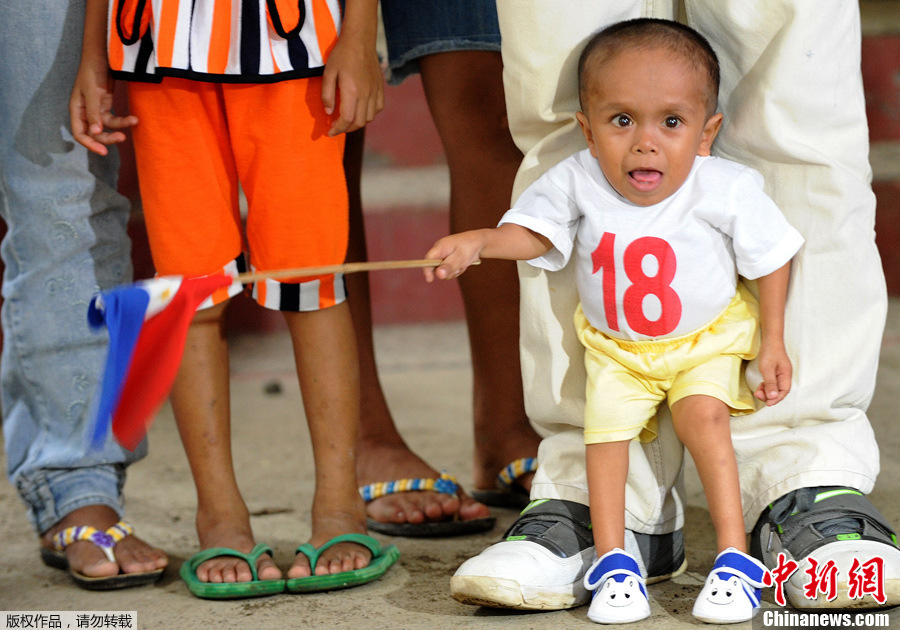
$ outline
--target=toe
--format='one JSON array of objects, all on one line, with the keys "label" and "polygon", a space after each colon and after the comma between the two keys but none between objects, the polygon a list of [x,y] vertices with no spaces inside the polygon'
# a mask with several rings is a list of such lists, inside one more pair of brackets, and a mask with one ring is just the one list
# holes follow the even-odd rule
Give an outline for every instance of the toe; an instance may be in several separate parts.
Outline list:
[{"label": "toe", "polygon": [[66,553],[70,568],[75,572],[88,577],[108,577],[117,575],[119,571],[119,565],[109,560],[99,547],[90,542],[80,541],[67,547]]},{"label": "toe", "polygon": [[259,580],[276,580],[281,578],[282,576],[281,572],[275,564],[270,555],[262,555],[257,566],[257,573]]},{"label": "toe", "polygon": [[168,557],[160,550],[152,547],[140,539],[128,536],[117,544],[115,550],[115,556],[123,573],[139,573],[150,572],[164,568],[168,565]]},{"label": "toe", "polygon": [[485,505],[479,502],[467,495],[463,495],[460,499],[459,513],[462,520],[469,520],[490,517],[490,509]]},{"label": "toe", "polygon": [[370,502],[366,506],[367,515],[374,520],[385,523],[409,523],[416,524],[424,522],[426,517],[421,508],[419,502],[422,498],[413,496],[427,493],[399,493],[381,497]]},{"label": "toe", "polygon": [[333,574],[363,568],[368,565],[371,555],[369,551],[360,545],[349,543],[342,543],[326,550],[319,559],[317,563],[315,573],[319,575]]},{"label": "toe", "polygon": [[298,553],[294,562],[290,569],[288,570],[287,577],[292,579],[294,578],[309,577],[311,574],[309,562],[308,558],[302,553]]},{"label": "toe", "polygon": [[426,509],[426,513],[429,519],[433,521],[451,519],[455,517],[459,512],[461,505],[459,498],[456,495],[432,493],[435,500],[427,505]]}]

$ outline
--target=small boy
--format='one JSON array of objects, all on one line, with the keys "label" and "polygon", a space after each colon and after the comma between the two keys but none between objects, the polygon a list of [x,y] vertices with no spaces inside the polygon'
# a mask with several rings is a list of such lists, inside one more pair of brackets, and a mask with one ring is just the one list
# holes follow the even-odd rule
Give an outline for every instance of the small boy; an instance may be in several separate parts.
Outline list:
[{"label": "small boy", "polygon": [[[375,47],[377,4],[376,0],[303,0],[295,2],[256,0],[168,0],[164,2],[88,0],[82,60],[70,105],[74,139],[97,153],[106,153],[105,145],[125,139],[122,131],[132,126],[141,194],[154,263],[160,275],[202,276],[223,272],[232,277],[249,263],[257,271],[336,264],[344,261],[348,232],[347,190],[342,165],[345,132],[361,128],[383,107],[383,88]],[[171,401],[198,494],[196,526],[202,551],[185,562],[180,573],[195,596],[218,599],[338,588],[378,579],[397,558],[396,546],[384,548],[366,534],[364,505],[357,491],[355,452],[360,405],[355,340],[341,275],[326,275],[256,282],[252,295],[261,306],[283,312],[289,330],[317,469],[310,542],[300,546],[286,577],[273,561],[271,548],[255,541],[247,508],[235,479],[231,451],[228,356],[223,330],[226,301],[244,290],[239,281],[213,294],[193,319]],[[135,116],[119,117],[111,113],[110,67],[115,77],[129,79],[129,107]],[[239,181],[248,199],[246,235],[238,207]]]},{"label": "small boy", "polygon": [[[659,403],[668,402],[677,434],[691,453],[704,486],[720,553],[693,610],[694,617],[721,624],[750,619],[759,606],[759,590],[770,578],[764,566],[746,554],[738,474],[729,427],[730,415],[754,412],[754,396],[744,380],[744,362],[757,356],[762,380],[754,395],[768,405],[779,403],[790,391],[792,370],[783,339],[783,321],[791,259],[803,241],[763,191],[761,176],[751,169],[709,154],[723,119],[716,111],[719,76],[717,57],[705,39],[687,26],[663,20],[637,19],[609,26],[589,40],[579,60],[579,86],[582,111],[576,114],[589,148],[559,163],[525,191],[497,228],[463,233],[440,239],[426,256],[443,260],[435,270],[426,270],[426,279],[456,277],[480,257],[525,260],[548,271],[564,268],[575,249],[576,280],[581,300],[574,319],[583,346],[588,377],[584,429],[591,517],[597,559],[585,577],[585,587],[595,591],[588,617],[602,624],[643,620],[651,613],[638,562],[624,548],[625,487],[630,439],[653,440]],[[738,281],[738,275],[757,281],[759,303]]]}]

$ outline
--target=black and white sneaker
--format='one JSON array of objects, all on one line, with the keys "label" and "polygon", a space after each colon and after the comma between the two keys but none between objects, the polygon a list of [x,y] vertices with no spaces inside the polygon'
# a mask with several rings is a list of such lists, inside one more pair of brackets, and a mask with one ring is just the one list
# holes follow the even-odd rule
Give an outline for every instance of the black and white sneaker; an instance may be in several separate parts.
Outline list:
[{"label": "black and white sneaker", "polygon": [[[796,561],[797,566],[784,584],[784,592],[794,608],[871,608],[900,605],[900,551],[895,533],[886,520],[860,491],[844,487],[816,487],[796,490],[778,499],[761,515],[751,535],[750,553],[774,572],[779,565],[779,554],[783,552],[782,567]],[[835,575],[835,593],[831,592],[831,575]]]},{"label": "black and white sneaker", "polygon": [[[533,501],[521,514],[506,533],[504,539],[463,563],[451,579],[451,593],[460,603],[494,607],[536,610],[559,610],[583,605],[590,600],[590,592],[583,586],[583,578],[595,559],[588,507],[578,503],[554,499]],[[682,531],[670,534],[660,535],[635,534],[626,530],[626,551],[636,558],[648,585],[681,574],[686,568]]]}]

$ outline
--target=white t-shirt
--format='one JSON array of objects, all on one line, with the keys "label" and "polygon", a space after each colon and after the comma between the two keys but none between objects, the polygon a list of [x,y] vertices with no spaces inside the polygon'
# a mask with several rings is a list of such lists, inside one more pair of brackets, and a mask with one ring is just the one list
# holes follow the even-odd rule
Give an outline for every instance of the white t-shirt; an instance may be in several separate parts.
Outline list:
[{"label": "white t-shirt", "polygon": [[736,291],[737,275],[753,279],[769,274],[786,264],[803,244],[803,237],[789,224],[772,200],[764,193],[762,176],[751,168],[717,157],[697,157],[686,181],[678,191],[658,204],[645,207],[630,203],[611,187],[587,149],[560,162],[530,186],[499,223],[516,223],[548,238],[554,246],[544,256],[528,261],[533,265],[553,272],[567,265],[575,248],[576,282],[584,313],[593,327],[615,338],[638,340],[680,336],[696,330],[713,320],[728,306]]}]

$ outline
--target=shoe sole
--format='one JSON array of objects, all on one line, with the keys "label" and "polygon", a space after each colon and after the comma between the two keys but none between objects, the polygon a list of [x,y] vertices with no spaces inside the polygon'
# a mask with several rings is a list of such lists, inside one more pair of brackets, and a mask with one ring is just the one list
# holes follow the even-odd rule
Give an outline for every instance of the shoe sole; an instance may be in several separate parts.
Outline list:
[{"label": "shoe sole", "polygon": [[[484,576],[452,576],[451,581],[451,592],[455,600],[463,604],[496,608],[507,608],[523,610],[562,610],[584,605],[590,601],[590,592],[584,588],[580,579],[576,583],[555,587],[530,587],[521,585],[513,580]],[[646,584],[653,584],[677,577],[685,572],[688,565],[686,559],[674,572],[647,578]]]},{"label": "shoe sole", "polygon": [[84,589],[98,591],[113,590],[154,584],[162,578],[165,568],[143,573],[121,573],[113,576],[95,577],[86,576],[70,569],[66,553],[45,548],[41,548],[40,553],[43,563],[50,567],[68,572],[77,586]]},{"label": "shoe sole", "polygon": [[561,610],[579,606],[589,602],[590,594],[579,582],[563,586],[534,588],[523,586],[513,580],[482,576],[452,576],[451,581],[451,593],[458,602],[469,605],[526,610]]},{"label": "shoe sole", "polygon": [[[900,605],[900,576],[887,577],[884,581],[885,602],[881,604],[870,594],[865,594],[862,598],[849,599],[849,581],[840,579],[837,583],[837,597],[829,602],[822,593],[818,593],[816,599],[809,599],[804,594],[804,589],[810,579],[806,571],[810,563],[801,561],[801,565],[785,584],[785,592],[792,606],[799,609],[821,608],[842,609],[880,608]],[[809,555],[816,558],[823,549],[832,548],[826,557],[834,560],[838,568],[838,576],[848,576],[850,567],[854,558],[858,558],[862,564],[876,557],[885,558],[885,567],[891,566],[896,567],[900,566],[900,550],[892,548],[881,542],[865,541],[844,542],[830,543]],[[843,549],[834,551],[838,545]]]}]

